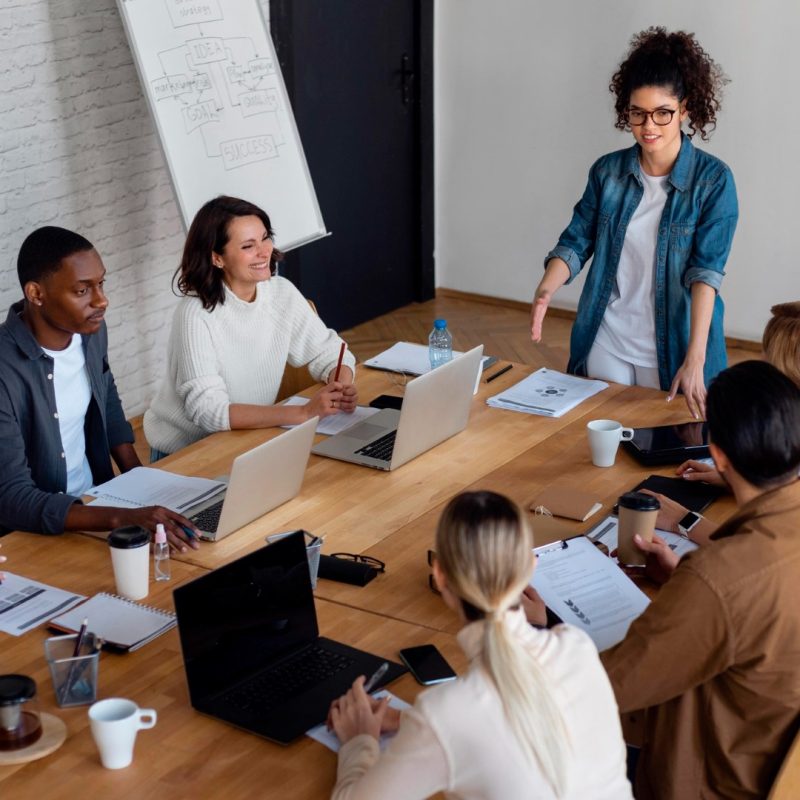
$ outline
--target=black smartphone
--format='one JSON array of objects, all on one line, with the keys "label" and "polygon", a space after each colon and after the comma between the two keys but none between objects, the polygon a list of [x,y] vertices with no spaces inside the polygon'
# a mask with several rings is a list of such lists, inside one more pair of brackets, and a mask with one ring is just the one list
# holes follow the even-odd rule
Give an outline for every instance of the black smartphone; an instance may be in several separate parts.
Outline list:
[{"label": "black smartphone", "polygon": [[435,684],[455,679],[456,674],[435,646],[429,644],[400,650],[400,658],[420,684],[425,685]]},{"label": "black smartphone", "polygon": [[389,408],[399,410],[401,409],[403,399],[404,398],[390,395],[382,394],[372,400],[369,404],[370,407],[381,409]]}]

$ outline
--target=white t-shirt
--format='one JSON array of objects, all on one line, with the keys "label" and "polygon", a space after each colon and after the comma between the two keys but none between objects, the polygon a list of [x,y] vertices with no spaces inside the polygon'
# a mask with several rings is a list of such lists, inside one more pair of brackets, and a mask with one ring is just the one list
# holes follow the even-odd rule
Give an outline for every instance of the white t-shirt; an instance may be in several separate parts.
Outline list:
[{"label": "white t-shirt", "polygon": [[623,245],[614,286],[595,341],[612,354],[633,365],[651,368],[658,367],[656,344],[654,310],[654,277],[658,228],[667,198],[667,176],[653,177],[640,171],[644,189],[642,198],[629,223]]},{"label": "white t-shirt", "polygon": [[67,467],[67,494],[80,497],[93,485],[92,475],[86,454],[84,426],[88,406],[91,399],[91,388],[85,366],[85,357],[82,345],[82,337],[78,334],[74,334],[68,347],[60,351],[54,351],[43,348],[44,352],[54,359],[53,380],[61,439]]}]

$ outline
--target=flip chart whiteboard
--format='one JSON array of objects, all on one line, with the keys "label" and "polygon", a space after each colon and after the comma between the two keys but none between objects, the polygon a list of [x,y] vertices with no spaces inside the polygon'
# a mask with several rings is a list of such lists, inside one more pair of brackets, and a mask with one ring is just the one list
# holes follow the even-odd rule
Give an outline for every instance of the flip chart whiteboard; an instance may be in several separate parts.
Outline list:
[{"label": "flip chart whiteboard", "polygon": [[211,198],[223,194],[240,197],[259,205],[269,214],[274,227],[276,244],[285,251],[327,234],[275,52],[257,0],[117,0],[137,69],[161,142],[180,210],[187,228],[198,209]]}]

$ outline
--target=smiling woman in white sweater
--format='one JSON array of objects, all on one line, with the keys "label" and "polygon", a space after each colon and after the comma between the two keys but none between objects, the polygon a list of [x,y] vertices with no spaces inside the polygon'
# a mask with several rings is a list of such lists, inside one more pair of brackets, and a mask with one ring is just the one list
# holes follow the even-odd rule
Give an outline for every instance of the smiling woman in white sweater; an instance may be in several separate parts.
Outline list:
[{"label": "smiling woman in white sweater", "polygon": [[[529,627],[519,602],[534,569],[533,537],[521,510],[501,494],[483,491],[458,494],[447,506],[437,527],[434,578],[445,602],[458,613],[464,624],[457,638],[471,664],[464,676],[421,693],[412,709],[400,713],[365,694],[361,677],[349,692],[332,705],[330,720],[342,744],[332,800],[420,800],[443,790],[451,800],[505,800],[516,798],[579,800],[631,800],[632,794],[626,775],[626,755],[615,698],[593,642],[576,628],[562,624],[549,631]],[[394,730],[398,732],[383,754],[379,751],[378,734]]]},{"label": "smiling woman in white sweater", "polygon": [[[178,289],[184,296],[175,311],[168,348],[167,375],[144,417],[144,432],[156,458],[176,451],[216,431],[295,424],[316,415],[321,416],[353,411],[358,400],[354,380],[355,360],[348,350],[337,382],[334,378],[342,340],[322,322],[292,283],[274,274],[282,254],[273,246],[273,232],[268,215],[254,204],[222,195],[204,205],[193,220],[176,276]],[[312,377],[327,384],[304,406],[281,407],[274,404],[286,364],[307,365]]]}]

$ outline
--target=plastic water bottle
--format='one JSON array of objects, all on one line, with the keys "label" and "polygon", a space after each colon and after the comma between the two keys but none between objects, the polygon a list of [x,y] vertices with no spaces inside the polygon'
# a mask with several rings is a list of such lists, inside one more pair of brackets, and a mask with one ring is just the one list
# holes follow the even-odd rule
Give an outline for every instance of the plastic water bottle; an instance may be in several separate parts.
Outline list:
[{"label": "plastic water bottle", "polygon": [[163,581],[170,580],[171,574],[171,567],[169,557],[169,547],[167,542],[166,533],[163,524],[157,524],[153,553],[154,559],[154,576],[156,581]]},{"label": "plastic water bottle", "polygon": [[431,370],[452,360],[452,337],[447,328],[447,323],[445,319],[437,319],[434,323],[434,327],[429,336],[429,355]]}]

